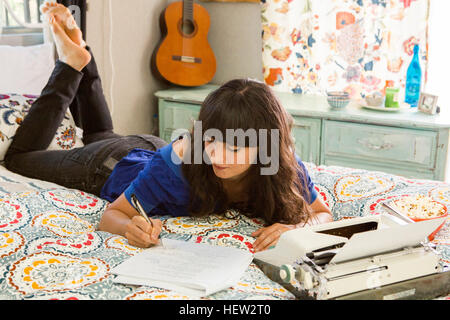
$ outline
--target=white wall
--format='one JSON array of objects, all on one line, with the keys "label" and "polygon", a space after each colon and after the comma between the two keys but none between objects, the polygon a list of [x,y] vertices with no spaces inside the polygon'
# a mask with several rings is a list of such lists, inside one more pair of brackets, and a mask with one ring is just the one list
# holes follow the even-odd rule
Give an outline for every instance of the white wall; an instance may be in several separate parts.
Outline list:
[{"label": "white wall", "polygon": [[[157,101],[153,94],[157,90],[168,88],[167,84],[160,81],[153,76],[150,69],[151,56],[160,39],[159,15],[172,0],[90,0],[87,18],[87,41],[94,53],[103,81],[104,92],[111,110],[116,133],[123,134],[150,133],[152,128],[152,118],[157,109]],[[262,80],[262,49],[260,11],[260,5],[253,3],[206,3],[198,2],[208,10],[211,18],[209,41],[217,59],[217,71],[212,83],[219,84],[236,77],[249,77]]]},{"label": "white wall", "polygon": [[90,0],[87,18],[87,42],[92,48],[102,77],[104,91],[111,111],[116,132],[122,134],[145,133],[151,132],[152,124],[152,116],[156,109],[156,100],[153,96],[154,92],[164,86],[152,77],[150,70],[150,60],[154,47],[160,39],[159,28],[159,15],[166,4],[166,0],[131,0],[127,1],[113,0]]},{"label": "white wall", "polygon": [[207,9],[210,15],[211,21],[210,31],[208,40],[216,56],[217,62],[217,69],[215,77],[212,79],[212,83],[221,84],[229,80],[236,78],[244,78],[248,77],[263,81],[262,46],[262,35],[261,8],[259,3],[241,3],[197,2]]}]

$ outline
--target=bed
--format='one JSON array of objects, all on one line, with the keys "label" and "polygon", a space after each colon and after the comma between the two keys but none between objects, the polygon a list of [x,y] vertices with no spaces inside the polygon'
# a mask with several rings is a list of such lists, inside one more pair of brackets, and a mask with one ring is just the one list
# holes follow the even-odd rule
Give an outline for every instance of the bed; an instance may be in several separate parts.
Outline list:
[{"label": "bed", "polygon": [[[139,287],[114,283],[110,270],[123,261],[140,252],[138,248],[130,246],[125,238],[97,230],[97,225],[102,214],[108,205],[106,201],[78,190],[72,190],[50,183],[24,177],[9,171],[0,164],[0,300],[36,299],[85,300],[139,300],[146,299],[161,300],[194,298],[176,292],[153,287]],[[417,193],[430,196],[446,205],[450,205],[450,185],[441,182],[409,179],[385,173],[305,163],[318,192],[331,209],[335,220],[378,214],[384,211],[379,204],[385,199],[393,199]],[[232,220],[215,215],[205,219],[160,217],[164,221],[161,237],[224,246],[229,246],[251,251],[254,239],[250,235],[265,224],[261,220],[248,218],[241,214]],[[40,82],[36,91],[30,90],[30,79],[21,82],[30,75],[30,68],[18,72],[19,62],[11,72],[17,80],[15,84],[3,74],[0,80],[5,80],[2,85],[8,85],[10,89],[0,92],[0,160],[1,162],[16,129],[42,88],[51,71],[52,52],[46,45],[39,48],[42,58],[24,47],[23,61],[38,59],[33,65],[43,64],[44,70],[34,70]],[[232,287],[207,297],[212,300],[249,300],[254,299],[277,300],[294,300],[295,296],[279,284],[269,279],[253,262],[238,283]],[[62,123],[49,149],[55,150],[72,148],[81,146],[78,132],[70,113]],[[447,266],[450,261],[450,225],[448,221],[434,239],[438,249],[442,251],[442,263]]]},{"label": "bed", "polygon": [[[190,299],[194,298],[179,293],[154,287],[132,286],[113,283],[113,276],[109,272],[112,268],[142,250],[128,245],[126,238],[95,230],[100,218],[108,205],[106,201],[78,190],[71,190],[51,183],[26,178],[11,172],[0,165],[0,299],[65,299],[93,300]],[[335,220],[382,213],[384,209],[378,204],[385,199],[393,199],[417,193],[429,196],[450,206],[450,185],[441,182],[409,179],[384,173],[329,166],[316,166],[307,162],[307,167],[320,195],[332,210]],[[160,217],[164,222],[161,237],[225,246],[229,246],[251,251],[254,239],[249,235],[264,224],[262,220],[246,218],[242,213],[233,219],[215,216],[204,219]],[[279,284],[269,279],[253,262],[238,283],[232,287],[207,297],[212,300],[249,300],[253,299],[274,300],[293,300],[295,296]],[[442,254],[442,263],[447,266],[450,261],[450,225],[448,221],[433,240]]]}]

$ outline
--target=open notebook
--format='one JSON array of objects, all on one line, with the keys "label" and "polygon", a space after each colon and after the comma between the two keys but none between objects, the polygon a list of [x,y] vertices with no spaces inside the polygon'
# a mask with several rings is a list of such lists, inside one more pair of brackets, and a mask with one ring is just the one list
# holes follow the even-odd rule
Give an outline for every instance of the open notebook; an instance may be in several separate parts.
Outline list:
[{"label": "open notebook", "polygon": [[176,291],[183,294],[201,297],[206,296],[227,288],[236,284],[252,262],[253,255],[247,251],[240,249],[202,244],[169,239],[162,239],[162,244],[145,250],[129,259],[112,269],[111,273],[117,275],[113,282],[134,285],[153,286]]}]

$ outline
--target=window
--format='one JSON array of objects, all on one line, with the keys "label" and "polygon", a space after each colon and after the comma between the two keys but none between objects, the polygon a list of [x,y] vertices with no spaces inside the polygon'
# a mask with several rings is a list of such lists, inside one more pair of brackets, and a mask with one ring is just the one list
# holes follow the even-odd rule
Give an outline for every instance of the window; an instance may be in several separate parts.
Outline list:
[{"label": "window", "polygon": [[[447,110],[450,108],[450,95],[448,92],[448,81],[450,66],[448,55],[448,42],[446,34],[447,30],[449,30],[450,24],[448,17],[448,13],[450,9],[450,1],[432,0],[430,5],[429,32],[429,57],[428,80],[425,92],[439,96],[438,105]],[[450,112],[446,112],[446,116],[450,116]]]},{"label": "window", "polygon": [[44,0],[0,0],[0,28],[2,35],[15,34],[15,35],[19,34],[42,33],[42,29],[39,25],[41,22],[41,15],[39,9]]}]

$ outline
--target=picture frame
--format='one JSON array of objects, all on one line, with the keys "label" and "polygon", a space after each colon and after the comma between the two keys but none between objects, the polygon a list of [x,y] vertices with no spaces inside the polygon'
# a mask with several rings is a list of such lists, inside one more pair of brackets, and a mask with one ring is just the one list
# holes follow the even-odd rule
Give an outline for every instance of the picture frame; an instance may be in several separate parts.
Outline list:
[{"label": "picture frame", "polygon": [[437,104],[438,96],[433,95],[422,92],[419,99],[418,106],[418,110],[424,113],[428,114],[433,115],[437,113]]}]

